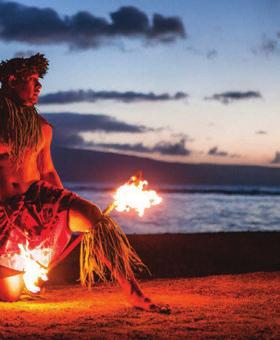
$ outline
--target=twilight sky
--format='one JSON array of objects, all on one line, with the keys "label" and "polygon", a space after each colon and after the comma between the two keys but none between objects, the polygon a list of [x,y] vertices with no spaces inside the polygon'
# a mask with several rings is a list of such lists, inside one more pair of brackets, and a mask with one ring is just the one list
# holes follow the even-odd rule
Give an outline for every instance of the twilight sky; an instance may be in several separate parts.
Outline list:
[{"label": "twilight sky", "polygon": [[50,61],[50,69],[43,81],[43,90],[38,108],[56,128],[54,142],[63,145],[132,154],[171,161],[274,165],[280,164],[280,89],[278,85],[280,77],[280,0],[211,0],[126,0],[79,1],[69,0],[19,0],[15,2],[0,0],[0,48],[2,60],[18,56],[27,56],[39,52],[44,53]]}]

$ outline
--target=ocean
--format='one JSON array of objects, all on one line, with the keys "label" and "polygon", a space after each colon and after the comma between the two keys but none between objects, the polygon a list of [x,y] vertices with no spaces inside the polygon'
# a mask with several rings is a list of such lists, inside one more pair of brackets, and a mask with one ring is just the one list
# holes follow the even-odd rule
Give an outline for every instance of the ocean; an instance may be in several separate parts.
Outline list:
[{"label": "ocean", "polygon": [[[280,231],[280,187],[238,186],[181,186],[165,186],[156,188],[162,198],[162,203],[147,210],[143,217],[139,217],[134,211],[126,212],[120,212],[114,211],[110,214],[118,223],[127,234],[148,234],[171,233],[191,233],[253,231]],[[113,200],[113,186],[109,184],[98,185],[82,183],[64,183],[65,187],[75,192],[79,195],[97,204],[101,209],[105,209]]]}]

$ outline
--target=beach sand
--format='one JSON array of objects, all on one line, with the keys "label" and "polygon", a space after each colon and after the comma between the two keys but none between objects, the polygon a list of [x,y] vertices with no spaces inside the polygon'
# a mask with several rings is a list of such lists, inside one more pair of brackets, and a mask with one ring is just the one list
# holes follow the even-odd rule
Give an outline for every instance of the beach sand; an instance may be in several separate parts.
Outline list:
[{"label": "beach sand", "polygon": [[80,287],[76,282],[78,273],[78,249],[50,273],[50,280],[46,286],[42,299],[38,299],[13,303],[0,303],[0,338],[12,338],[27,337],[31,339],[45,338],[74,339],[104,338],[159,339],[194,338],[198,339],[213,338],[259,338],[280,339],[280,233],[221,233],[215,234],[169,235],[134,235],[129,237],[132,243],[153,272],[152,278],[141,279],[141,284],[145,292],[156,302],[169,303],[172,310],[170,315],[160,314],[136,310],[127,303],[118,285],[114,283],[96,284],[92,291]]},{"label": "beach sand", "polygon": [[172,309],[171,315],[166,315],[135,310],[128,305],[117,285],[107,284],[98,284],[91,292],[76,285],[66,285],[47,288],[42,300],[28,301],[22,301],[15,303],[0,303],[1,316],[0,325],[0,338],[19,338],[26,337],[30,339],[46,338],[75,339],[105,338],[112,339],[116,338],[145,339],[168,339],[191,338],[201,339],[212,338],[255,338],[280,339],[280,272],[274,273],[262,273],[212,276],[201,278],[167,279],[157,279],[141,283],[145,292],[157,302],[168,302]]}]

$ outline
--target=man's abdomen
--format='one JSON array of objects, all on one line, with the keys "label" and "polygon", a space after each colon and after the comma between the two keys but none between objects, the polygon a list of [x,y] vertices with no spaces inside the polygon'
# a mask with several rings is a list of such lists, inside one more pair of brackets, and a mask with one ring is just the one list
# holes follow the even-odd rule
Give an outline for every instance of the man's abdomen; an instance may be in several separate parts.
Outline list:
[{"label": "man's abdomen", "polygon": [[9,160],[0,160],[0,201],[4,201],[14,196],[22,194],[27,191],[27,190],[32,183],[38,181],[40,178],[40,176],[35,159],[35,157],[29,157],[24,160],[22,165],[18,168]]}]

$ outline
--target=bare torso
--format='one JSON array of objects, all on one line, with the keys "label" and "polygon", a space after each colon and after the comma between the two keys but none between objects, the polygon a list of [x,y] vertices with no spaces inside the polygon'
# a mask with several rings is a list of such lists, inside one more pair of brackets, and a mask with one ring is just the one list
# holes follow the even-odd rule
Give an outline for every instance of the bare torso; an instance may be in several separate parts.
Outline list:
[{"label": "bare torso", "polygon": [[16,195],[24,193],[29,188],[30,184],[40,179],[39,156],[44,147],[46,143],[51,137],[52,131],[49,125],[42,121],[42,137],[36,149],[26,149],[24,152],[23,162],[18,169],[15,162],[11,160],[9,156],[9,152],[11,148],[9,145],[0,143],[0,201],[3,201]]}]

